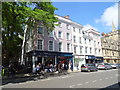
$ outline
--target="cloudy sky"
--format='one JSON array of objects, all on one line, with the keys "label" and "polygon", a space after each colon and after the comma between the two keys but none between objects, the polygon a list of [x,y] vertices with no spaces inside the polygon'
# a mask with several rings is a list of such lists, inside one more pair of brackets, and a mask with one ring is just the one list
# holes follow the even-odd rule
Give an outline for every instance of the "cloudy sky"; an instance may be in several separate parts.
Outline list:
[{"label": "cloudy sky", "polygon": [[83,29],[93,28],[102,33],[103,32],[107,33],[111,31],[112,27],[112,21],[117,29],[118,25],[118,3],[112,2],[54,2],[53,5],[59,9],[55,11],[55,13],[61,16],[69,15],[72,20],[83,25],[85,28]]}]

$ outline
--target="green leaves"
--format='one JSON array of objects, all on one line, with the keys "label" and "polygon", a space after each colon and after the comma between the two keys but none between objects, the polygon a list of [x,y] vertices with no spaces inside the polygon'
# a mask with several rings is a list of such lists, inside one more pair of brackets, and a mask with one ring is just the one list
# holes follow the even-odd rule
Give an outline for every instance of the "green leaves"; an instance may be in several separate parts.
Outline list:
[{"label": "green leaves", "polygon": [[46,28],[47,28],[48,32],[50,32],[55,29],[54,28],[56,24],[53,24],[59,20],[55,17],[54,12],[54,11],[58,9],[54,7],[51,2],[2,2],[2,27],[4,30],[2,32],[3,39],[2,48],[3,64],[9,63],[10,60],[15,59],[17,62],[20,56],[22,43],[24,37],[23,34],[24,36],[25,25],[28,25],[29,29],[36,30],[35,27],[35,25],[39,22],[37,21],[41,21]]}]

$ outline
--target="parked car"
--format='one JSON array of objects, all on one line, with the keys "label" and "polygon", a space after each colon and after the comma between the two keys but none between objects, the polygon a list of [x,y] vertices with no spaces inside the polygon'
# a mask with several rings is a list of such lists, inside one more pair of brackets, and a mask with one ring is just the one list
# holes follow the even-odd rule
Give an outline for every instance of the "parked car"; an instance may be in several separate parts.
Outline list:
[{"label": "parked car", "polygon": [[104,69],[105,70],[112,69],[112,66],[108,63],[100,63],[99,65],[98,63],[98,67],[97,65],[98,69]]},{"label": "parked car", "polygon": [[97,71],[98,70],[95,64],[82,64],[81,67],[81,72],[86,71],[90,72],[91,71]]},{"label": "parked car", "polygon": [[115,69],[119,68],[119,64],[111,64],[112,68]]}]

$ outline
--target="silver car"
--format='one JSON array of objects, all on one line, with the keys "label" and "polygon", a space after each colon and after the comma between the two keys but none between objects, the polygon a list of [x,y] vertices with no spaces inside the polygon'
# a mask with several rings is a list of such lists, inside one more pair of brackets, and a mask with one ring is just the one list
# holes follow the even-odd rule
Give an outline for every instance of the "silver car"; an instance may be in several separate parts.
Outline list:
[{"label": "silver car", "polygon": [[99,65],[98,63],[98,67],[97,65],[98,69],[104,69],[105,70],[112,69],[112,66],[108,63],[100,63]]},{"label": "silver car", "polygon": [[81,67],[81,72],[86,71],[90,72],[91,71],[97,71],[98,70],[95,64],[82,64]]}]

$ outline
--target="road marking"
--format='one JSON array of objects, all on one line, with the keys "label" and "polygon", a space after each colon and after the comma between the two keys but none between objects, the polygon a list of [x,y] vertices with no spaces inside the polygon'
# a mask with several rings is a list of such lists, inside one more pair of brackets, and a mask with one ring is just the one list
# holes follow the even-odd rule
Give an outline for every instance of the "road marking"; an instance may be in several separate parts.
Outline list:
[{"label": "road marking", "polygon": [[72,88],[76,85],[72,85],[70,86],[68,87],[71,88]]},{"label": "road marking", "polygon": [[104,78],[107,79],[109,78]]},{"label": "road marking", "polygon": [[92,81],[94,82],[98,81],[96,80]]},{"label": "road marking", "polygon": [[83,84],[77,84],[79,86]]},{"label": "road marking", "polygon": [[99,79],[100,81],[104,79]]},{"label": "road marking", "polygon": [[85,82],[85,84],[86,84],[90,82]]}]

